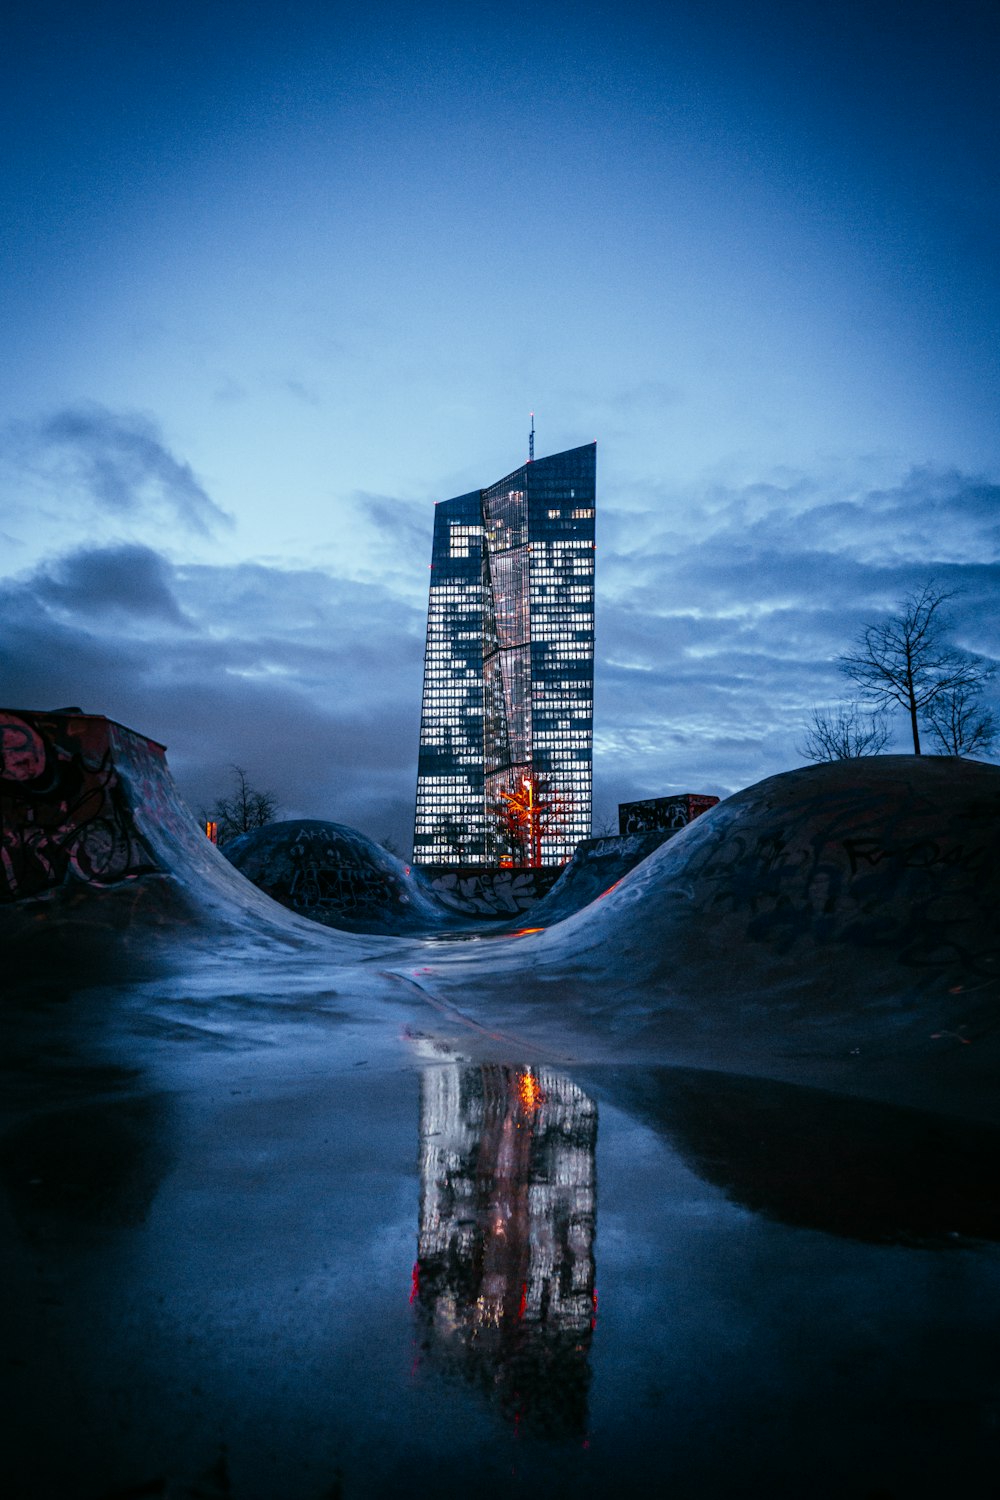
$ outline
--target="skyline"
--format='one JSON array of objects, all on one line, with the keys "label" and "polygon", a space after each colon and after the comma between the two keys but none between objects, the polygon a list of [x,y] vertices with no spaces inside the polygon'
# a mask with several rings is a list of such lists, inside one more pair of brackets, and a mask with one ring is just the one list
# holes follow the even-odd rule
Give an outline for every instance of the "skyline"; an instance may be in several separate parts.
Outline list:
[{"label": "skyline", "polygon": [[0,416],[0,697],[16,708],[80,703],[167,743],[173,772],[195,810],[223,790],[232,760],[278,795],[284,815],[331,817],[407,847],[415,789],[427,572],[434,503],[524,462],[530,410],[536,411],[539,456],[599,439],[594,810],[599,823],[621,801],[688,790],[723,794],[796,764],[808,709],[845,696],[834,661],[863,623],[930,576],[958,589],[959,643],[999,659],[997,116],[994,95],[1000,21],[994,7],[875,4],[859,16],[783,3],[515,8],[473,16],[457,8],[259,7],[250,26],[231,3],[152,16],[101,3],[9,17],[4,30],[3,324],[7,345]]}]

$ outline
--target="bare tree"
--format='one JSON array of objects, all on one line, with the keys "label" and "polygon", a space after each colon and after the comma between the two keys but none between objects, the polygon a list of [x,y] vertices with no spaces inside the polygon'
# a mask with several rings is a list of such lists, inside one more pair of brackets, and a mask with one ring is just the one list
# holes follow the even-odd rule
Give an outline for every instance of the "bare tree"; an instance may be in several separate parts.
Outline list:
[{"label": "bare tree", "polygon": [[218,825],[218,842],[220,846],[246,832],[264,826],[273,821],[278,807],[277,797],[271,792],[259,790],[251,784],[244,768],[234,764],[231,768],[234,779],[233,795],[219,797],[214,804],[213,816]]},{"label": "bare tree", "polygon": [[[924,725],[944,754],[958,756],[991,753],[1000,731],[996,713],[982,705],[982,686],[960,685],[941,693],[925,710],[922,717]],[[983,676],[993,676],[990,671]]]},{"label": "bare tree", "polygon": [[530,771],[515,778],[508,790],[500,793],[500,800],[488,810],[493,817],[500,844],[512,858],[527,867],[539,867],[542,862],[542,837],[564,832],[572,805],[571,799],[557,790],[546,774]]},{"label": "bare tree", "polygon": [[815,762],[843,760],[878,755],[884,748],[890,736],[889,726],[882,714],[865,715],[858,704],[849,704],[834,710],[813,709],[811,719],[800,751],[807,759]]},{"label": "bare tree", "polygon": [[905,597],[898,606],[898,613],[886,621],[864,629],[853,652],[841,656],[839,665],[876,709],[886,709],[895,704],[903,708],[909,717],[914,753],[920,755],[919,720],[937,700],[953,690],[975,688],[989,671],[981,659],[959,650],[944,640],[950,625],[943,607],[954,596],[929,581],[922,589]]}]

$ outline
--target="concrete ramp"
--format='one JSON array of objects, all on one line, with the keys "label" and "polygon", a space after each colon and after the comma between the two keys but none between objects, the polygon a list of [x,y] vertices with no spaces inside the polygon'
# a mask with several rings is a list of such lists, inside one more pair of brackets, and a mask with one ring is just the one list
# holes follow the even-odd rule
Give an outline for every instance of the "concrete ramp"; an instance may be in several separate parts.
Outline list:
[{"label": "concrete ramp", "polygon": [[437,900],[411,868],[360,831],[345,825],[321,820],[290,820],[273,823],[246,833],[224,846],[225,857],[247,878],[276,901],[307,919],[337,929],[368,934],[419,935],[461,925],[463,920]]},{"label": "concrete ramp", "polygon": [[244,878],[206,838],[175,787],[162,745],[99,714],[2,710],[0,714],[0,912],[9,942],[55,942],[57,927],[84,952],[92,940],[115,933],[138,953],[142,948],[174,941],[186,930],[226,929],[300,944],[318,933],[314,925],[284,910]]},{"label": "concrete ramp", "polygon": [[579,845],[573,857],[563,870],[550,892],[533,906],[525,919],[533,927],[549,927],[573,915],[594,901],[610,894],[627,874],[655,851],[672,835],[666,832],[655,831],[586,840]]},{"label": "concrete ramp", "polygon": [[[1000,977],[1000,767],[954,757],[880,756],[811,766],[768,779],[729,798],[683,830],[625,879],[592,916],[592,937],[606,943],[607,961],[642,971],[652,982],[670,981],[746,995],[792,987],[821,1006],[871,1004],[879,995],[995,993]],[[567,945],[578,943],[585,933],[579,916],[559,929]]]},{"label": "concrete ramp", "polygon": [[755,1046],[847,1058],[900,1047],[979,1054],[984,1038],[1000,1032],[1000,767],[949,757],[882,756],[803,768],[771,778],[725,800],[672,837],[597,901],[544,931],[518,938],[505,956],[465,952],[432,980],[448,995],[482,994],[491,1015],[510,1025],[515,1009],[554,1037],[570,1013],[600,1035],[707,1049],[722,1062]]}]

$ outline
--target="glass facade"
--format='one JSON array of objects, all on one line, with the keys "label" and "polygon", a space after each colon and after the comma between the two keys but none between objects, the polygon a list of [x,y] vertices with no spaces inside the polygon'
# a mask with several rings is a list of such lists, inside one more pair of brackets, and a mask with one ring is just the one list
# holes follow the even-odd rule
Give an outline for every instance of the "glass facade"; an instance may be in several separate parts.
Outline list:
[{"label": "glass facade", "polygon": [[562,864],[591,830],[596,445],[592,444],[528,463],[490,488],[438,504],[435,512],[413,858],[415,863],[498,865],[508,852],[501,814],[504,797],[530,781],[538,812],[532,845],[542,865]]}]

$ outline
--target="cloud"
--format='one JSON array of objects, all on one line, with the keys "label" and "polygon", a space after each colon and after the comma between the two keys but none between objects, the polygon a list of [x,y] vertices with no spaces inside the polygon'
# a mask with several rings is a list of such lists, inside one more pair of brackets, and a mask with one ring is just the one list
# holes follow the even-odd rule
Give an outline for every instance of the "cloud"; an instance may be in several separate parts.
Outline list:
[{"label": "cloud", "polygon": [[10,435],[25,465],[50,484],[88,501],[97,511],[117,520],[154,518],[207,536],[220,526],[230,526],[233,519],[212,500],[188,464],[171,454],[155,421],[140,413],[114,412],[94,402],[67,407],[35,423],[18,425]]},{"label": "cloud", "polygon": [[433,528],[433,506],[394,496],[355,491],[346,500],[350,515],[338,525],[336,542],[317,545],[313,555],[329,560],[330,567],[343,577],[348,572],[358,580],[382,584],[399,598],[426,611],[428,574]]},{"label": "cloud", "polygon": [[286,377],[281,382],[283,389],[296,400],[310,407],[319,408],[322,404],[322,399],[317,389],[313,386],[293,377]]},{"label": "cloud", "polygon": [[926,467],[914,470],[895,486],[838,485],[797,474],[726,490],[716,485],[699,494],[664,496],[657,508],[637,512],[611,507],[601,513],[598,565],[595,774],[596,800],[646,795],[684,790],[725,792],[801,762],[802,727],[812,705],[842,702],[850,691],[836,660],[862,628],[931,576],[958,593],[952,608],[955,641],[966,649],[1000,660],[1000,489],[974,476]]},{"label": "cloud", "polygon": [[354,496],[355,505],[365,519],[381,537],[392,543],[400,554],[412,560],[415,550],[419,557],[425,553],[429,562],[433,522],[433,514],[425,504],[418,505],[395,497],[358,492]]},{"label": "cloud", "polygon": [[134,621],[153,621],[187,627],[190,623],[179,607],[173,590],[170,570],[160,555],[148,547],[136,544],[122,544],[105,548],[82,549],[38,571],[34,585],[36,597],[43,603],[80,623],[102,616],[124,616]]},{"label": "cloud", "polygon": [[5,706],[43,708],[69,702],[116,719],[167,744],[171,767],[188,802],[197,809],[227,789],[230,763],[245,764],[254,782],[275,792],[285,815],[315,816],[349,823],[408,847],[412,818],[423,648],[423,616],[376,585],[337,580],[318,570],[289,571],[257,565],[175,566],[153,549],[121,545],[77,550],[0,587],[0,696]]}]

